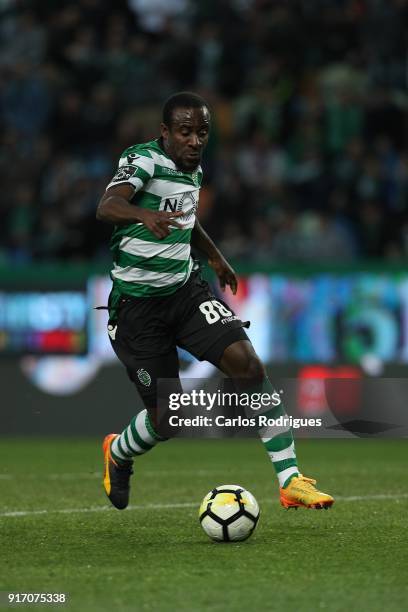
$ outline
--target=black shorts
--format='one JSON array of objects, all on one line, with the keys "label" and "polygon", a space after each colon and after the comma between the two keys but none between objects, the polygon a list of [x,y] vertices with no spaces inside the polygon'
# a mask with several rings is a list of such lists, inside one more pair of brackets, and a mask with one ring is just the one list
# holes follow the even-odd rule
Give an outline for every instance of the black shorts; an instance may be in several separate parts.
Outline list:
[{"label": "black shorts", "polygon": [[112,346],[117,356],[125,366],[130,378],[136,385],[147,407],[155,407],[157,399],[157,380],[161,378],[179,378],[179,366],[177,346],[186,350],[199,360],[206,360],[218,367],[225,349],[234,342],[249,339],[242,327],[248,327],[250,322],[242,322],[233,312],[227,304],[213,294],[208,284],[197,271],[192,273],[187,283],[172,295],[156,297],[135,297],[123,295],[120,299],[116,314],[116,321],[109,321],[108,332]]}]

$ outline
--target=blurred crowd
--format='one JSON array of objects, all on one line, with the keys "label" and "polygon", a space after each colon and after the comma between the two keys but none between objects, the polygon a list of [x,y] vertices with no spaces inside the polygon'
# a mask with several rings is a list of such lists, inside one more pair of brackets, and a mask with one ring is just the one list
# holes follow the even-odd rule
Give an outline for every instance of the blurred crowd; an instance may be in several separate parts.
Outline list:
[{"label": "blurred crowd", "polygon": [[127,146],[157,137],[162,101],[178,90],[193,90],[205,96],[213,110],[213,131],[204,162],[205,182],[200,204],[201,221],[229,257],[262,262],[340,261],[361,258],[407,259],[408,255],[408,71],[407,60],[408,0],[86,0],[0,0],[0,77],[1,141],[0,162],[1,189],[0,263],[16,264],[42,260],[98,261],[108,257],[109,227],[95,221],[95,206],[116,168],[118,157]]}]

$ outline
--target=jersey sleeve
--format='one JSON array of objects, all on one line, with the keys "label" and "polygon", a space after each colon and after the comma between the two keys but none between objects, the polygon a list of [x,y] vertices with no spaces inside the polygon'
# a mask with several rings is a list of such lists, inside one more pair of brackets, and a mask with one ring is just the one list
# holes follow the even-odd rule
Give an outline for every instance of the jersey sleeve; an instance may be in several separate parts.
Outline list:
[{"label": "jersey sleeve", "polygon": [[125,150],[121,155],[116,173],[108,185],[106,189],[119,184],[128,183],[132,185],[136,191],[141,190],[153,176],[154,172],[154,162],[148,150],[139,148],[136,146]]}]

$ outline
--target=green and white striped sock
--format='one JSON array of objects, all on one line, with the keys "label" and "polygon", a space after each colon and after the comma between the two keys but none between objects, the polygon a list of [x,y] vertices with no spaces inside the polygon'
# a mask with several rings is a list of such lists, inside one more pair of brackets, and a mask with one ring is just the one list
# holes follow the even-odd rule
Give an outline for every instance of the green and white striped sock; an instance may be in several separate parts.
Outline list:
[{"label": "green and white striped sock", "polygon": [[131,421],[128,427],[112,442],[111,449],[112,458],[119,463],[130,460],[135,456],[143,454],[152,449],[158,442],[163,440],[155,431],[149,417],[147,410],[145,408],[135,416]]},{"label": "green and white striped sock", "polygon": [[[289,428],[286,432],[277,432],[273,437],[261,438],[265,448],[274,466],[279,482],[279,487],[284,487],[288,485],[291,479],[299,474],[293,436]],[[278,418],[274,416],[267,414],[273,418]]]},{"label": "green and white striped sock", "polygon": [[[267,430],[268,437],[260,437],[263,443],[276,472],[279,482],[279,487],[285,487],[293,477],[299,474],[297,462],[293,434],[290,426],[286,426],[280,427],[276,426]],[[264,414],[269,418],[276,419],[282,416],[287,416],[284,406],[282,403],[270,409]],[[270,396],[275,390],[266,376],[262,385],[262,393],[268,393]]]}]

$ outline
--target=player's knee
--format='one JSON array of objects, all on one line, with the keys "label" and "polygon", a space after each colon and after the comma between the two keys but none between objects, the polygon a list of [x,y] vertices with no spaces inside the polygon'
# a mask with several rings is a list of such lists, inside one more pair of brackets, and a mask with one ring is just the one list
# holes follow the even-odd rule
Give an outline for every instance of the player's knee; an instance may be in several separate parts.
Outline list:
[{"label": "player's knee", "polygon": [[264,365],[255,352],[253,346],[248,342],[236,342],[228,347],[225,351],[221,361],[221,369],[226,375],[232,378],[246,380],[256,384],[262,382],[266,375]]},{"label": "player's knee", "polygon": [[253,384],[263,383],[262,382],[266,375],[264,366],[252,347],[249,343],[237,343],[225,351],[221,365],[223,366],[222,369],[227,375],[236,379],[241,379],[249,381]]},{"label": "player's knee", "polygon": [[146,408],[149,422],[151,426],[157,434],[159,427],[160,421],[158,413],[158,410],[156,405],[150,404],[150,405],[145,401],[144,403]]}]

